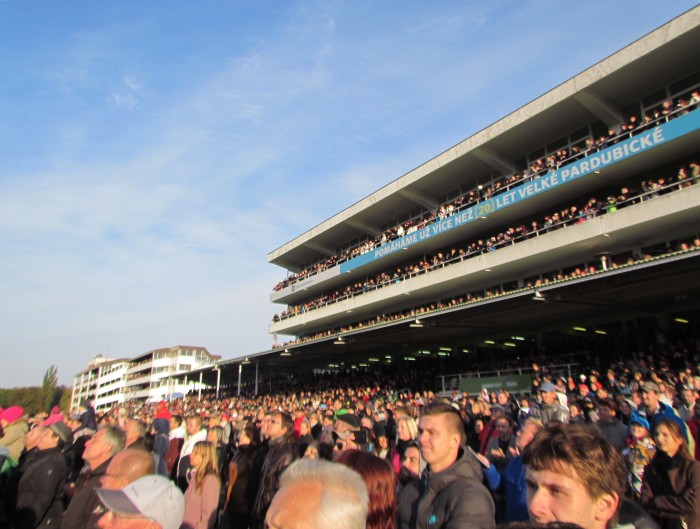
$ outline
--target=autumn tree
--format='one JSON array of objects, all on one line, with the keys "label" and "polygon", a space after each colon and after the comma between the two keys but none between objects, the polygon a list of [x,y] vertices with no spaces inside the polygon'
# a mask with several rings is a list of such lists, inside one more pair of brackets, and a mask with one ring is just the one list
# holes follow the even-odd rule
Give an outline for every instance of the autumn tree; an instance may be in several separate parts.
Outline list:
[{"label": "autumn tree", "polygon": [[58,377],[56,365],[52,365],[46,372],[43,378],[41,389],[41,410],[48,412],[58,401]]}]

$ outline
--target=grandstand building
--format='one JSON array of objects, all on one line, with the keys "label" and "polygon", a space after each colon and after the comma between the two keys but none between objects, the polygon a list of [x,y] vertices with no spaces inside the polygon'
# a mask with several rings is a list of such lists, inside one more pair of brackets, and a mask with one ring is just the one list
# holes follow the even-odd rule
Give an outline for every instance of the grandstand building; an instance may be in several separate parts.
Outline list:
[{"label": "grandstand building", "polygon": [[[532,334],[554,325],[587,320],[599,326],[619,317],[622,303],[633,317],[681,314],[689,308],[677,298],[697,286],[700,224],[700,188],[697,184],[700,140],[700,8],[695,8],[623,49],[268,254],[269,261],[286,269],[289,277],[277,286],[270,300],[284,306],[270,327],[270,333],[295,336],[285,349],[321,342],[331,352],[344,341],[350,347],[369,338],[380,327],[402,327],[379,334],[388,347],[369,346],[376,361],[393,360],[397,346],[411,355],[426,348],[435,354],[437,345],[454,355],[485,339],[503,347],[513,342],[512,335]],[[471,315],[484,312],[483,305],[492,305],[487,317],[472,321]]]},{"label": "grandstand building", "polygon": [[549,361],[573,344],[605,351],[614,360],[615,350],[652,328],[681,331],[700,316],[700,9],[696,7],[643,37],[269,253],[268,261],[286,270],[270,297],[280,308],[269,328],[270,334],[288,336],[270,350],[219,363],[216,370],[204,369],[205,380],[212,384],[223,370],[226,381],[255,373],[256,384],[299,370],[336,370],[375,366],[385,369],[411,362],[450,362],[458,372],[475,372],[481,359],[506,364],[546,356]]},{"label": "grandstand building", "polygon": [[[221,357],[210,354],[205,347],[177,346],[153,350],[131,359],[109,359],[99,355],[89,363],[85,370],[75,375],[71,403],[71,411],[76,412],[84,399],[90,400],[97,411],[112,409],[113,405],[128,401],[152,402],[183,395],[189,391],[200,389],[202,385],[198,378],[188,379],[188,373],[214,364]],[[181,375],[181,379],[172,378]]]}]

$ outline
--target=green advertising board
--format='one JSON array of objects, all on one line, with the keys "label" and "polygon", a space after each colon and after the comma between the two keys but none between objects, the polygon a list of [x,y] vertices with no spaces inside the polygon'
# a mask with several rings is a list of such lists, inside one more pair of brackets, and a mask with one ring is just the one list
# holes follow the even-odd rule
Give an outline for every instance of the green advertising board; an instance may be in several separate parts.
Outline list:
[{"label": "green advertising board", "polygon": [[460,380],[459,388],[461,392],[466,392],[469,394],[478,394],[484,389],[489,391],[501,389],[505,389],[513,393],[519,393],[530,392],[532,380],[530,375],[507,375],[498,377],[464,378]]}]

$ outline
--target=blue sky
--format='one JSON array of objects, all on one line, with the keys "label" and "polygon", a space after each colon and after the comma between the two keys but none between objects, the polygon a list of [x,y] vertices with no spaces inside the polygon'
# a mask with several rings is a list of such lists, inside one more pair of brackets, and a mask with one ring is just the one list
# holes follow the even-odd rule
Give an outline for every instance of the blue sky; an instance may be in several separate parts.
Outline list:
[{"label": "blue sky", "polygon": [[270,348],[272,337],[266,332],[271,316],[283,309],[268,302],[272,287],[286,272],[267,263],[265,254],[695,5],[694,1],[444,1],[200,1],[136,2],[0,0],[0,241],[4,255],[0,263],[0,387],[39,385],[48,366],[57,365],[60,382],[67,385],[95,354],[128,358],[156,348],[181,344],[205,346],[212,353],[231,358]]}]

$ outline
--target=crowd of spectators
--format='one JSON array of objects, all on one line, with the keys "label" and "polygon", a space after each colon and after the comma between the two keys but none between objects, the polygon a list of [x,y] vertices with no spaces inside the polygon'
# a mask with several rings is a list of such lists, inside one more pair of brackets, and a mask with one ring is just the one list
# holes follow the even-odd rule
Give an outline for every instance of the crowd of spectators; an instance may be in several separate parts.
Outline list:
[{"label": "crowd of spectators", "polygon": [[333,337],[354,331],[371,328],[399,321],[409,321],[435,314],[446,310],[517,294],[527,290],[532,290],[536,296],[538,288],[550,285],[560,284],[587,276],[603,274],[649,261],[675,255],[679,253],[700,251],[700,236],[686,240],[678,241],[664,252],[653,254],[629,254],[622,261],[597,259],[593,261],[569,267],[567,269],[539,275],[536,279],[529,279],[520,286],[509,287],[501,285],[497,285],[437,300],[407,309],[384,313],[359,321],[300,336],[293,340],[273,344],[273,348],[282,348],[297,344]]},{"label": "crowd of spectators", "polygon": [[456,246],[439,250],[431,255],[425,255],[419,260],[350,284],[298,305],[291,305],[279,314],[273,315],[273,321],[278,321],[386,286],[404,281],[422,274],[489,252],[574,224],[578,224],[602,215],[616,212],[620,209],[670,193],[693,185],[700,181],[700,166],[692,160],[689,164],[682,164],[673,176],[642,180],[637,188],[626,186],[602,200],[593,197],[584,202],[550,213],[537,220],[533,220],[507,229],[493,235],[466,242],[463,246]]},{"label": "crowd of spectators", "polygon": [[[353,469],[364,479],[368,494],[367,528],[374,529],[412,527],[408,513],[421,486],[420,475],[436,480],[442,471],[435,414],[454,413],[460,427],[452,463],[469,482],[469,516],[485,518],[475,526],[483,527],[539,516],[525,493],[525,470],[537,454],[529,453],[560,425],[572,424],[589,432],[621,461],[627,503],[645,508],[634,516],[651,516],[664,528],[669,520],[692,519],[698,512],[695,460],[700,458],[700,337],[696,328],[690,325],[682,334],[645,329],[627,338],[627,345],[610,364],[597,355],[561,370],[539,356],[525,369],[530,375],[530,385],[513,394],[503,388],[471,394],[457,390],[440,395],[426,387],[439,368],[422,369],[363,370],[351,373],[301,374],[291,377],[286,390],[271,387],[259,394],[208,393],[155,403],[131,401],[97,413],[86,400],[77,415],[71,416],[57,409],[28,418],[17,405],[0,412],[4,526],[25,528],[53,525],[90,529],[120,515],[113,490],[142,491],[143,479],[167,497],[168,513],[144,506],[138,513],[160,524],[163,529],[261,528],[286,470],[297,459],[336,461]],[[688,476],[683,490],[668,490],[665,473],[681,465]],[[171,480],[185,492],[181,499],[173,486],[162,480]],[[166,446],[158,449],[159,436],[164,436]],[[591,351],[570,352],[573,358]],[[464,510],[455,506],[451,517]],[[663,507],[675,501],[675,510]]]},{"label": "crowd of spectators", "polygon": [[501,177],[486,185],[480,184],[468,191],[460,194],[457,199],[445,202],[435,210],[388,228],[377,238],[370,238],[333,256],[308,266],[299,272],[292,274],[275,285],[273,291],[278,291],[290,285],[358,256],[371,251],[393,240],[416,231],[483,201],[508,191],[514,186],[538,178],[561,167],[636,135],[644,132],[655,126],[686,114],[700,105],[700,91],[692,91],[687,97],[679,97],[674,101],[666,100],[656,107],[648,110],[640,119],[634,115],[629,116],[619,127],[609,129],[607,133],[583,139],[569,148],[563,148],[531,162],[526,170]]}]

